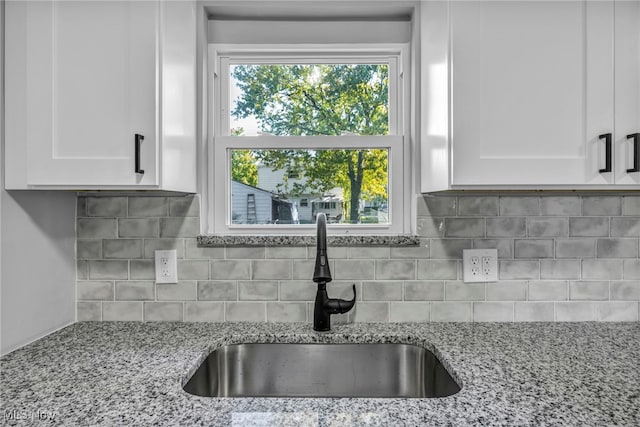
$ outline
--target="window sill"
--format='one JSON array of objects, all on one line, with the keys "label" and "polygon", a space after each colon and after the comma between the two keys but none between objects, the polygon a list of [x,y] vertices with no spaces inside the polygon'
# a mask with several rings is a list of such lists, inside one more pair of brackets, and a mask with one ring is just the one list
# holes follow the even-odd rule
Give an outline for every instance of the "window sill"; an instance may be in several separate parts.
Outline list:
[{"label": "window sill", "polygon": [[[315,235],[199,235],[197,238],[198,246],[208,247],[225,246],[312,246],[316,244],[316,239]],[[395,247],[418,246],[420,243],[419,237],[411,235],[327,235],[328,246],[388,246]]]}]

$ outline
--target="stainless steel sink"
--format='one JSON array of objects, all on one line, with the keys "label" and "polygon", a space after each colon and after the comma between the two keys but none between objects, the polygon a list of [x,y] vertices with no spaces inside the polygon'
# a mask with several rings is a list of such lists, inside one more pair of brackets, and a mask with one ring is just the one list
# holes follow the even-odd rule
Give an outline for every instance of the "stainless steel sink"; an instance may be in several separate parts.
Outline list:
[{"label": "stainless steel sink", "polygon": [[418,398],[445,397],[456,393],[461,389],[433,353],[419,346],[403,344],[267,344],[238,344],[221,347],[209,355],[186,384],[183,389],[191,394],[210,397],[362,397],[393,398],[397,397]]}]

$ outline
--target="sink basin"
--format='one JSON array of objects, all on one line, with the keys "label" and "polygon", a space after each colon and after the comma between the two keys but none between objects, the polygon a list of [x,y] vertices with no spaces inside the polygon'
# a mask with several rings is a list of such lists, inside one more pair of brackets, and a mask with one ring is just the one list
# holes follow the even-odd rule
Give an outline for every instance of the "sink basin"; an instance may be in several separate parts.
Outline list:
[{"label": "sink basin", "polygon": [[461,389],[433,353],[424,348],[415,345],[382,343],[372,344],[293,344],[265,343],[261,344],[237,344],[221,347],[210,354],[184,386],[185,391],[194,395],[212,397],[329,397],[422,398],[445,397],[456,393]]}]

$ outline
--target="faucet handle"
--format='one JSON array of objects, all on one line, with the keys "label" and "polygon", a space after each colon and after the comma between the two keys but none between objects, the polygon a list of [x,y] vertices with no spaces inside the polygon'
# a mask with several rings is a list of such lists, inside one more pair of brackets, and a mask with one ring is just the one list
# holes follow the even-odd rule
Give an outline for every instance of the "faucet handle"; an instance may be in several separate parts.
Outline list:
[{"label": "faucet handle", "polygon": [[356,300],[356,287],[353,283],[353,297],[351,300],[335,299],[328,299],[325,303],[325,307],[330,314],[340,314],[345,313],[349,311],[354,307]]}]

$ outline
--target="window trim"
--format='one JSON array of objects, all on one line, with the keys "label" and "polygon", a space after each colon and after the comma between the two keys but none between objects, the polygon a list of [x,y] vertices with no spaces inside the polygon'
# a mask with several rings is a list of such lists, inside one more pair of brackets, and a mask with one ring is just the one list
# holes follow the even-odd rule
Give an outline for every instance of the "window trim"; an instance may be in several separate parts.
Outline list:
[{"label": "window trim", "polygon": [[[410,82],[403,72],[409,68],[409,43],[393,43],[381,45],[309,45],[230,45],[208,44],[209,83],[207,124],[208,130],[208,225],[210,234],[311,234],[315,228],[315,224],[277,225],[231,224],[229,207],[231,202],[230,149],[287,148],[387,148],[389,155],[388,168],[389,190],[389,224],[331,224],[328,228],[328,234],[356,234],[361,235],[401,234],[410,232],[410,217],[412,184],[410,180],[410,127],[409,94]],[[379,136],[274,136],[266,135],[238,137],[229,135],[229,112],[220,103],[229,103],[229,88],[223,85],[222,73],[227,73],[229,63],[244,63],[257,60],[274,63],[282,63],[286,60],[327,63],[389,63],[390,67],[390,114],[389,135]],[[395,85],[391,84],[391,64],[395,61]],[[225,64],[221,58],[234,58]],[[313,140],[317,140],[319,144],[308,144]]]}]

